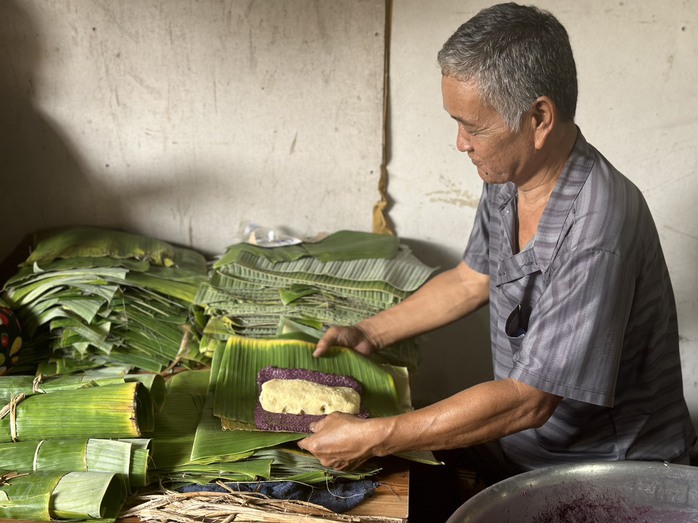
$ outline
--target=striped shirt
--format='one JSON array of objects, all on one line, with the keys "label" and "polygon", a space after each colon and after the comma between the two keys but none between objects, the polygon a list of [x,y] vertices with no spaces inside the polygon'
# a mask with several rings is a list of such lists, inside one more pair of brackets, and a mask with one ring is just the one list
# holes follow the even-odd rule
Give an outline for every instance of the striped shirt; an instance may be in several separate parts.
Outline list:
[{"label": "striped shirt", "polygon": [[464,260],[471,269],[490,275],[491,338],[495,379],[512,378],[564,398],[549,420],[539,429],[529,429],[501,439],[502,446],[511,460],[528,469],[564,462],[625,459],[674,461],[685,456],[696,438],[683,394],[676,308],[669,275],[654,222],[641,192],[586,141],[579,130],[577,142],[544,211],[531,246],[517,253],[517,193],[515,184],[485,185]]}]

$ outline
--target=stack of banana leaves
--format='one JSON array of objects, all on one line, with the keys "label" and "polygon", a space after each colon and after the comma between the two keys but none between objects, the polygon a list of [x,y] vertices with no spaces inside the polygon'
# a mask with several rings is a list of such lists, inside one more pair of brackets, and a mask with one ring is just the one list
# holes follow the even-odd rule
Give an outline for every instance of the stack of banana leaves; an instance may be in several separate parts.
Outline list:
[{"label": "stack of banana leaves", "polygon": [[[233,245],[214,263],[209,282],[200,287],[194,303],[204,308],[209,319],[205,328],[201,346],[204,353],[209,354],[232,334],[252,338],[270,338],[282,336],[290,332],[301,332],[317,340],[329,324],[350,325],[401,302],[423,284],[435,271],[416,258],[407,246],[400,243],[398,237],[353,231],[339,231],[318,242],[270,248],[244,243]],[[416,340],[409,340],[381,352],[384,361],[414,369],[419,365],[419,355]]]},{"label": "stack of banana leaves", "polygon": [[203,255],[195,251],[134,234],[97,228],[79,227],[39,234],[33,250],[16,275],[6,282],[3,296],[20,321],[25,339],[17,372],[26,372],[39,365],[41,374],[50,375],[109,365],[120,365],[159,373],[173,363],[192,364],[205,359],[198,352],[200,324],[205,322],[191,305],[200,285],[207,280],[207,263]]}]

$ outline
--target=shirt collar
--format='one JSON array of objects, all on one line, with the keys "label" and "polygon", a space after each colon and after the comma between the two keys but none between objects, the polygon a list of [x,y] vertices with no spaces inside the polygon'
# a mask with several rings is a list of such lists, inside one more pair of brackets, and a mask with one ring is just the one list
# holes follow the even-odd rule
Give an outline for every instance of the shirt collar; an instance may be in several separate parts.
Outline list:
[{"label": "shirt collar", "polygon": [[[574,146],[545,208],[537,229],[533,246],[533,250],[538,267],[543,273],[547,270],[560,243],[563,230],[579,193],[584,185],[594,164],[594,158],[592,154],[592,148],[587,142],[578,127],[577,138]],[[501,211],[510,204],[516,195],[516,186],[512,183],[507,183],[499,193],[499,207]]]}]

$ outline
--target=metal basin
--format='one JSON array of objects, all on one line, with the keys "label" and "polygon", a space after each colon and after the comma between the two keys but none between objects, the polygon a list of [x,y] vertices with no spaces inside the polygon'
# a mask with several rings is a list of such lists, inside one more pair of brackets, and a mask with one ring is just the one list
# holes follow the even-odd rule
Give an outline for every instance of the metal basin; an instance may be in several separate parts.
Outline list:
[{"label": "metal basin", "polygon": [[650,462],[626,461],[553,466],[525,473],[500,482],[482,491],[463,504],[449,519],[448,523],[608,523],[612,522],[659,523],[698,522],[698,467]]}]

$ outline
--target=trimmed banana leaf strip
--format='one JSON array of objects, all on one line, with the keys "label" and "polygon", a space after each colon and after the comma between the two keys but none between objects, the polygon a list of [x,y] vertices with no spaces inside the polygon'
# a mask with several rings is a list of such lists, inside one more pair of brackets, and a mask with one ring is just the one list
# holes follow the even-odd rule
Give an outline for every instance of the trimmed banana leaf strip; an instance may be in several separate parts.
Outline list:
[{"label": "trimmed banana leaf strip", "polygon": [[311,455],[302,451],[298,448],[278,447],[279,448],[260,450],[254,454],[259,457],[268,457],[273,460],[272,471],[273,477],[281,480],[302,482],[311,484],[324,483],[328,478],[335,479],[360,480],[379,472],[380,468],[377,464],[369,461],[358,468],[351,471],[336,471],[325,468]]},{"label": "trimmed banana leaf strip", "polygon": [[[293,328],[318,339],[329,325],[351,325],[391,307],[406,299],[428,279],[435,270],[421,263],[405,245],[400,245],[397,238],[351,231],[341,231],[318,243],[266,248],[241,243],[230,247],[214,265],[207,283],[200,286],[194,303],[204,309],[209,318],[200,345],[202,353],[210,357],[215,346],[211,339],[223,341],[231,334],[251,338],[272,338],[291,332]],[[416,370],[420,361],[418,340],[408,340],[385,350],[382,361]]]},{"label": "trimmed banana leaf strip", "polygon": [[277,288],[296,283],[316,285],[319,290],[334,291],[338,294],[357,298],[366,297],[373,300],[377,303],[396,303],[410,295],[407,291],[401,291],[382,281],[363,281],[339,278],[326,275],[316,275],[300,272],[279,272],[262,270],[256,267],[248,267],[238,264],[234,264],[218,270],[220,274],[246,281],[250,281]]},{"label": "trimmed banana leaf strip", "polygon": [[241,252],[233,262],[226,265],[216,264],[215,268],[226,274],[235,274],[228,272],[232,266],[240,266],[263,273],[271,273],[281,277],[301,278],[305,275],[313,276],[320,281],[325,277],[341,282],[348,288],[362,288],[362,285],[353,285],[347,282],[385,282],[386,292],[407,291],[415,291],[435,270],[425,265],[414,256],[408,247],[402,245],[396,251],[394,256],[387,258],[358,258],[350,260],[323,261],[313,257],[303,258],[293,262],[275,263],[262,256],[258,256],[250,252]]},{"label": "trimmed banana leaf strip", "polygon": [[28,338],[20,355],[19,371],[26,372],[35,361],[43,374],[89,369],[112,364],[123,364],[150,372],[161,372],[175,363],[193,367],[208,359],[199,352],[200,332],[206,320],[192,305],[200,285],[207,281],[207,266],[204,256],[192,250],[173,246],[161,241],[123,232],[87,227],[80,227],[40,235],[34,250],[18,273],[5,284],[4,297],[14,310]]},{"label": "trimmed banana leaf strip", "polygon": [[265,367],[298,368],[351,377],[360,383],[363,389],[362,404],[372,417],[391,416],[402,412],[392,376],[367,358],[349,349],[338,347],[332,347],[330,353],[322,358],[313,358],[314,344],[295,340],[265,339],[251,339],[239,337],[230,337],[224,351],[216,378],[216,391],[214,405],[214,414],[219,417],[248,424],[255,424],[254,414],[258,398],[257,373]]},{"label": "trimmed banana leaf strip", "polygon": [[116,519],[127,497],[127,490],[121,478],[114,474],[95,472],[72,472],[66,473],[34,472],[29,474],[7,475],[1,477],[0,488],[0,518],[9,519],[42,521],[63,520],[85,520]]},{"label": "trimmed banana leaf strip", "polygon": [[207,465],[194,464],[178,466],[176,471],[170,474],[164,473],[160,474],[161,480],[167,482],[169,489],[175,489],[185,485],[194,484],[202,485],[217,481],[252,482],[272,477],[272,459],[264,459],[252,458],[239,461],[215,463]]}]

